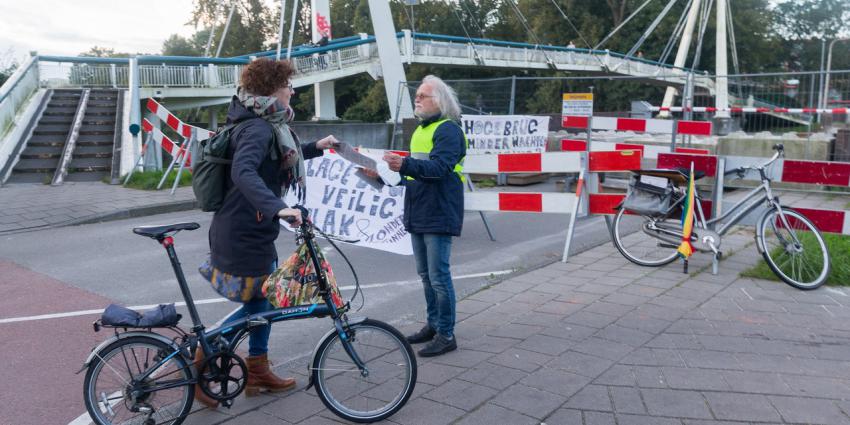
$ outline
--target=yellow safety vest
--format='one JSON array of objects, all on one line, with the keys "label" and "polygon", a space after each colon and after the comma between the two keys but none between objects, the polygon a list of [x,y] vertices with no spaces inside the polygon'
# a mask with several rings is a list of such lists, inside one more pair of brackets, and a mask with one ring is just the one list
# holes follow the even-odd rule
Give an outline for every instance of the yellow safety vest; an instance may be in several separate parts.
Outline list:
[{"label": "yellow safety vest", "polygon": [[[442,119],[434,122],[426,126],[418,126],[412,135],[410,147],[411,157],[415,159],[428,159],[430,152],[433,148],[433,136],[439,126],[446,122],[452,121],[448,119]],[[465,156],[460,158],[459,162],[455,166],[453,170],[459,177],[462,182],[466,182],[463,173],[463,164]],[[464,133],[465,148],[468,148],[468,141]],[[408,175],[407,179],[412,180],[414,179]]]}]

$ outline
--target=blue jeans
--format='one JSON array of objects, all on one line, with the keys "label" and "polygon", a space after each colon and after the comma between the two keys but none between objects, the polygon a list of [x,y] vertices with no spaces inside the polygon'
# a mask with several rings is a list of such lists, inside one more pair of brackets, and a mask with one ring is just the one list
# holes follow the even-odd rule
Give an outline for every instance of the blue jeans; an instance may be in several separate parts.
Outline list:
[{"label": "blue jeans", "polygon": [[[269,301],[264,298],[258,298],[244,303],[239,309],[234,312],[222,323],[221,328],[238,320],[251,315],[272,310],[273,308]],[[249,338],[249,356],[258,356],[268,353],[268,344],[271,327],[270,323],[266,325],[255,327],[250,331]],[[270,268],[270,273],[277,269],[277,261],[275,261]]]},{"label": "blue jeans", "polygon": [[427,309],[427,318],[429,326],[440,334],[447,338],[452,338],[453,334],[456,316],[456,300],[450,270],[450,260],[452,237],[448,235],[436,234],[423,234],[411,233],[414,256],[416,261],[417,272],[422,279]]}]

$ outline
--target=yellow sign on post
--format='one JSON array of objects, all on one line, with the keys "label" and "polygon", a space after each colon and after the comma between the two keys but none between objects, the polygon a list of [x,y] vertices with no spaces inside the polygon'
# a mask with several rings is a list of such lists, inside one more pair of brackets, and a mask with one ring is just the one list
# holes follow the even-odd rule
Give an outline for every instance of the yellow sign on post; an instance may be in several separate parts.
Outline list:
[{"label": "yellow sign on post", "polygon": [[593,93],[563,93],[562,116],[593,116]]}]

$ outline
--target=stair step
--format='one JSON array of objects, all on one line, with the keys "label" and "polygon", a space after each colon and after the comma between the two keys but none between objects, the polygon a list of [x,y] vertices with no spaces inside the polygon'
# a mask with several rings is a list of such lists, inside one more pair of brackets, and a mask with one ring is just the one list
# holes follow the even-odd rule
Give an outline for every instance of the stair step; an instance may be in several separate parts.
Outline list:
[{"label": "stair step", "polygon": [[87,144],[98,145],[105,145],[103,144],[112,145],[113,143],[113,134],[81,134],[77,141],[77,145],[83,145]]},{"label": "stair step", "polygon": [[112,158],[112,147],[107,145],[82,146],[78,145],[75,149],[73,156],[75,160],[78,158]]},{"label": "stair step", "polygon": [[66,116],[72,118],[76,112],[76,108],[51,108],[49,107],[45,109],[43,116]]},{"label": "stair step", "polygon": [[44,115],[39,122],[39,124],[69,125],[69,127],[73,119],[73,115]]},{"label": "stair step", "polygon": [[21,153],[20,158],[23,159],[53,159],[58,160],[62,153],[62,149],[60,147],[44,146],[29,146]]},{"label": "stair step", "polygon": [[100,114],[104,114],[115,115],[116,111],[115,106],[110,107],[92,106],[88,106],[86,110],[86,115],[93,113]]},{"label": "stair step", "polygon": [[92,100],[91,97],[88,102],[88,106],[93,107],[115,107],[116,103],[114,100],[102,99],[96,99]]},{"label": "stair step", "polygon": [[87,114],[83,121],[84,126],[89,125],[106,126],[111,126],[114,130],[115,122],[114,116],[102,116],[96,115],[90,116]]},{"label": "stair step", "polygon": [[13,170],[5,184],[24,183],[36,183],[49,184],[52,180],[54,172],[18,172],[17,170]]},{"label": "stair step", "polygon": [[58,98],[60,99],[53,98],[48,104],[49,106],[62,107],[74,107],[78,106],[80,99],[66,98]]},{"label": "stair step", "polygon": [[20,159],[13,170],[13,172],[35,172],[50,173],[54,172],[58,164],[58,159]]},{"label": "stair step", "polygon": [[32,134],[37,135],[56,135],[63,136],[67,135],[70,130],[70,125],[38,125]]},{"label": "stair step", "polygon": [[67,176],[65,177],[65,181],[74,182],[83,182],[102,181],[111,175],[110,170],[104,171],[75,172],[69,172]]},{"label": "stair step", "polygon": [[63,146],[65,142],[65,137],[58,136],[52,135],[34,135],[27,142],[28,146]]},{"label": "stair step", "polygon": [[78,158],[74,157],[71,162],[68,169],[69,173],[85,172],[90,171],[110,171],[112,162],[111,158],[91,157]]}]

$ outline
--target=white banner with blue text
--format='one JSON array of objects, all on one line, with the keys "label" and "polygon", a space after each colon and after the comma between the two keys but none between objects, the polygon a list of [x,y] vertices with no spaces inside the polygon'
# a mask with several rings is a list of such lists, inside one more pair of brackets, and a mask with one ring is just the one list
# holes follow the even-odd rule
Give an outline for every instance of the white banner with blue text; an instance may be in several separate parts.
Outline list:
[{"label": "white banner with blue text", "polygon": [[549,124],[549,117],[541,116],[517,115],[461,115],[461,126],[469,142],[467,154],[526,152],[544,152],[546,148]]}]

